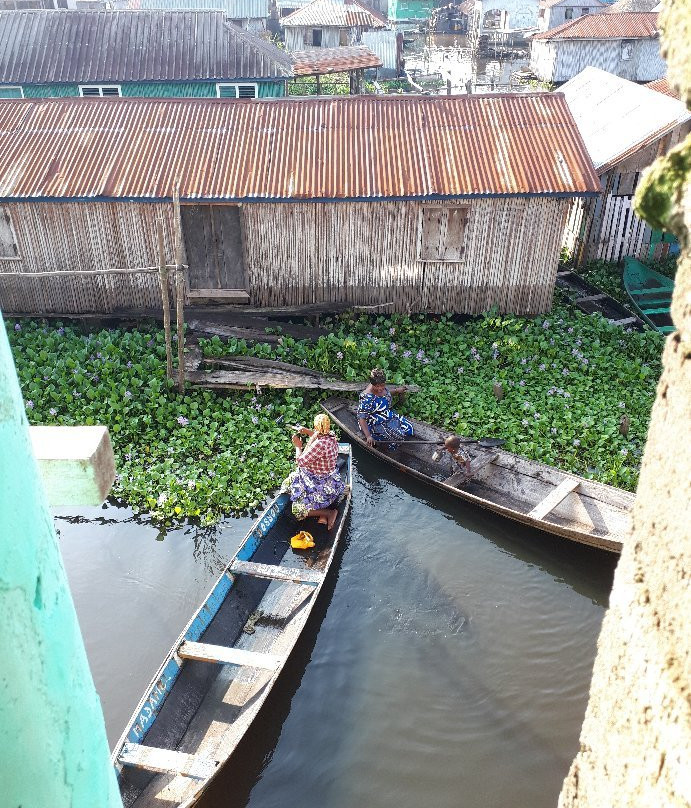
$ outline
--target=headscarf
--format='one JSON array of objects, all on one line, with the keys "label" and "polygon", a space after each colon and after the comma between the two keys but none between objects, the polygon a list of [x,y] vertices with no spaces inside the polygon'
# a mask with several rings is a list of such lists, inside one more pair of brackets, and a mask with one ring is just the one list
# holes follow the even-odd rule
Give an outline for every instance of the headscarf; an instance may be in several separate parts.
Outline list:
[{"label": "headscarf", "polygon": [[331,424],[330,419],[328,415],[324,413],[320,413],[315,416],[314,421],[314,427],[316,432],[320,435],[328,435],[331,429]]}]

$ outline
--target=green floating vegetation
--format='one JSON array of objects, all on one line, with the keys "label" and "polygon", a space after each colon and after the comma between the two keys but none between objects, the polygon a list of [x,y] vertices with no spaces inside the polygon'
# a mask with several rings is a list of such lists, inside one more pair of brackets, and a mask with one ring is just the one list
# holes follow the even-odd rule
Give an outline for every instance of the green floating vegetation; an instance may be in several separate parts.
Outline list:
[{"label": "green floating vegetation", "polygon": [[[599,316],[586,316],[559,304],[549,316],[533,319],[491,314],[462,323],[451,317],[397,316],[372,318],[343,315],[329,323],[330,333],[313,344],[283,337],[280,344],[249,346],[243,341],[202,340],[205,355],[250,354],[300,364],[350,380],[364,380],[374,365],[386,370],[392,383],[414,382],[422,388],[400,407],[406,413],[463,435],[505,437],[507,450],[630,490],[634,489],[660,368],[663,338],[651,329],[641,333],[612,326]],[[113,496],[165,524],[192,516],[209,525],[227,515],[254,511],[290,471],[293,453],[286,424],[310,422],[325,394],[298,390],[224,394],[193,388],[180,396],[166,377],[163,333],[158,327],[85,333],[79,329],[34,320],[8,321],[8,330],[31,424],[104,424],[109,427],[116,454],[118,477]],[[623,415],[631,422],[627,436],[619,433]],[[501,384],[503,398],[498,402],[494,389]]]}]

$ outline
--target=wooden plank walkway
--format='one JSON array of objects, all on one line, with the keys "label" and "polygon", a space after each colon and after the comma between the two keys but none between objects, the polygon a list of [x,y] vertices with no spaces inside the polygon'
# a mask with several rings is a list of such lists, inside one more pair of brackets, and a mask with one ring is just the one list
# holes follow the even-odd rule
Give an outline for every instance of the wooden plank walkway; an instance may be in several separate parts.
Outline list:
[{"label": "wooden plank walkway", "polygon": [[[186,357],[186,380],[194,385],[207,388],[245,390],[253,390],[264,387],[278,389],[312,389],[348,392],[360,392],[366,385],[366,381],[350,382],[326,376],[312,369],[279,361],[247,356],[203,357],[197,345],[192,343]],[[398,386],[405,388],[406,392],[418,392],[419,386],[410,384]],[[203,370],[204,366],[209,367],[219,366],[226,369]]]}]

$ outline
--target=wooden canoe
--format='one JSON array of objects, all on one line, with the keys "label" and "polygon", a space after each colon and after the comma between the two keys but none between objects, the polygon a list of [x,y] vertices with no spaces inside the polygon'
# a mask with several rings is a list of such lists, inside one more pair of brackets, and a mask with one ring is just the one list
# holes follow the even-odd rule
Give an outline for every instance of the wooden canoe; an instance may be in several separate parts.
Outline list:
[{"label": "wooden canoe", "polygon": [[[256,522],[202,604],[178,638],[142,698],[111,756],[125,808],[167,808],[192,806],[236,748],[271,691],[312,610],[334,558],[350,504],[350,487],[338,506],[339,516],[331,532],[311,519],[305,527],[313,534],[317,547],[297,553],[291,550],[289,540],[302,526],[291,516],[289,497],[284,493],[275,498]],[[340,444],[339,462],[346,485],[352,485],[350,445]]]},{"label": "wooden canoe", "polygon": [[[356,417],[357,404],[341,398],[333,397],[323,402],[323,407],[332,419],[349,438],[371,453],[399,469],[456,497],[537,529],[587,545],[618,553],[630,530],[630,514],[634,499],[633,494],[604,484],[582,478],[498,448],[486,448],[470,442],[465,447],[471,457],[471,478],[456,470],[446,453],[438,463],[432,459],[435,446],[401,442],[395,452],[368,446],[362,437]],[[422,422],[410,418],[415,428],[415,440],[442,441],[449,434]]]},{"label": "wooden canoe", "polygon": [[674,331],[675,327],[670,314],[670,309],[674,286],[674,281],[661,273],[651,269],[632,257],[626,257],[624,261],[623,281],[627,292],[635,308],[641,315],[647,323],[661,333],[666,335]]}]

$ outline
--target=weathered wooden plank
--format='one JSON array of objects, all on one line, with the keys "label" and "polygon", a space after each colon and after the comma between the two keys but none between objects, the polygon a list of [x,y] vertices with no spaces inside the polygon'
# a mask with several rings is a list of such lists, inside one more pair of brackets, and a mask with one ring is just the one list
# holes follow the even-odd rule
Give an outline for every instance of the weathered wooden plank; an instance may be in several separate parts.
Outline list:
[{"label": "weathered wooden plank", "polygon": [[256,652],[241,649],[188,641],[184,641],[178,649],[178,656],[184,659],[221,664],[230,664],[267,670],[272,672],[278,670],[283,663],[283,659],[277,655]]},{"label": "weathered wooden plank", "polygon": [[498,454],[484,454],[479,457],[472,460],[471,463],[470,472],[466,473],[464,470],[460,470],[444,480],[444,483],[453,487],[459,487],[472,479],[486,466],[492,463],[498,458]]},{"label": "weathered wooden plank", "polygon": [[[279,389],[290,389],[295,388],[358,392],[364,388],[365,382],[351,382],[321,377],[316,377],[300,373],[291,373],[277,369],[257,370],[253,371],[249,370],[223,370],[206,372],[196,371],[189,372],[186,377],[188,381],[199,386],[236,389],[255,389],[259,387],[267,387]],[[407,392],[416,392],[420,389],[415,385],[406,385]]]},{"label": "weathered wooden plank", "polygon": [[616,320],[609,321],[614,325],[620,326],[640,322],[640,318],[634,316]]},{"label": "weathered wooden plank", "polygon": [[154,772],[180,775],[201,780],[205,780],[212,776],[218,765],[217,761],[212,760],[177,751],[164,749],[126,742],[118,758],[119,763]]},{"label": "weathered wooden plank", "polygon": [[229,357],[206,357],[202,360],[205,364],[209,364],[242,368],[248,369],[255,368],[270,368],[299,373],[307,376],[318,377],[323,376],[320,372],[309,368],[296,365],[275,360],[270,360],[252,356],[243,356]]},{"label": "weathered wooden plank", "polygon": [[528,515],[535,519],[542,519],[558,505],[565,498],[580,485],[580,480],[572,478],[566,478],[554,489],[530,511]]},{"label": "weathered wooden plank", "polygon": [[323,580],[323,573],[317,570],[289,568],[275,565],[236,560],[232,564],[230,568],[231,574],[239,574],[300,584],[318,585]]},{"label": "weathered wooden plank", "polygon": [[579,298],[578,301],[580,303],[605,299],[609,296],[604,293],[599,293]]},{"label": "weathered wooden plank", "polygon": [[211,289],[199,288],[197,289],[188,291],[187,298],[191,303],[195,303],[201,300],[208,300],[221,301],[229,303],[246,303],[249,299],[249,293],[243,290],[231,289]]},{"label": "weathered wooden plank", "polygon": [[192,320],[188,323],[189,329],[197,333],[230,338],[243,339],[250,342],[255,342],[278,343],[281,338],[281,334],[270,334],[263,331],[258,328],[251,328],[210,323],[197,320]]}]

